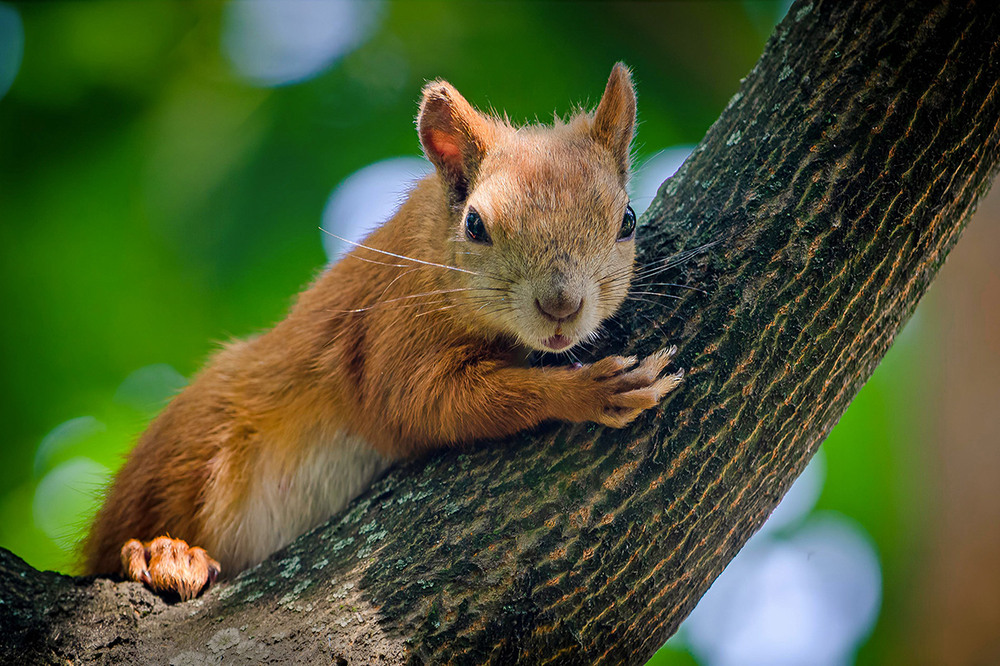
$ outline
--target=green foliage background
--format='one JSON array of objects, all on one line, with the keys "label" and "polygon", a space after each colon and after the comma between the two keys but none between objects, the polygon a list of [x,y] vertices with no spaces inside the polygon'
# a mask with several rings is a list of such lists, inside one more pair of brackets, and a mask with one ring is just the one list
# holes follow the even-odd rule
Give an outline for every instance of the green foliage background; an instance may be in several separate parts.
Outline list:
[{"label": "green foliage background", "polygon": [[[222,3],[53,2],[14,4],[24,21],[25,47],[21,71],[0,106],[0,345],[0,542],[37,567],[71,571],[73,547],[93,510],[103,473],[114,469],[169,390],[181,387],[222,339],[254,333],[281,318],[292,297],[325,263],[318,227],[325,200],[340,180],[367,164],[392,156],[420,154],[412,122],[421,85],[429,78],[446,77],[477,106],[505,109],[514,120],[543,119],[598,99],[612,62],[622,60],[633,66],[640,96],[639,161],[670,145],[697,143],[752,66],[785,6],[776,2],[698,2],[658,4],[472,3],[406,2],[385,7],[376,35],[314,79],[280,88],[258,88],[238,79],[220,52]],[[920,371],[916,361],[930,334],[912,325],[825,445],[827,479],[818,508],[837,510],[859,522],[875,540],[885,576],[882,620],[858,661],[877,664],[893,652],[894,630],[916,531],[923,463],[901,451],[916,425],[893,418],[899,403],[911,399]],[[93,494],[68,489],[49,473],[68,461],[70,473],[93,477]],[[656,663],[690,663],[681,647],[660,652]]]}]

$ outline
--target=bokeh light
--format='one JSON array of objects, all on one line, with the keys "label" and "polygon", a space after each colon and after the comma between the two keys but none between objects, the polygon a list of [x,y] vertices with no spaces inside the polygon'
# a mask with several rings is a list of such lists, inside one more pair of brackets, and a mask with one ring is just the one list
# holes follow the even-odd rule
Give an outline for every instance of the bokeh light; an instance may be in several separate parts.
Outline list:
[{"label": "bokeh light", "polygon": [[5,96],[17,76],[23,58],[24,42],[24,28],[18,11],[11,5],[4,3],[0,3],[0,100]]},{"label": "bokeh light", "polygon": [[795,481],[757,534],[765,535],[789,528],[801,523],[814,508],[822,492],[826,471],[825,454],[821,449],[810,461],[802,473]]},{"label": "bokeh light", "polygon": [[139,368],[124,379],[114,395],[114,402],[129,407],[140,413],[154,414],[165,406],[169,399],[187,385],[187,379],[168,364],[160,363]]},{"label": "bokeh light", "polygon": [[[331,194],[322,214],[322,240],[325,252],[330,262],[335,261],[351,249],[351,242],[360,242],[369,232],[390,218],[418,180],[429,173],[433,167],[425,159],[414,157],[396,157],[377,162],[359,170],[342,181]],[[350,242],[341,241],[338,236]]]},{"label": "bokeh light", "polygon": [[64,566],[71,566],[77,535],[93,515],[100,502],[101,494],[111,475],[111,470],[88,457],[80,456],[59,464],[40,480],[35,490],[32,508],[34,522],[64,553]]},{"label": "bokeh light", "polygon": [[71,419],[57,426],[44,437],[36,449],[34,464],[34,470],[35,476],[39,476],[56,464],[60,457],[97,435],[106,431],[106,425],[94,417],[89,415]]},{"label": "bokeh light", "polygon": [[819,495],[823,480],[823,459],[818,454],[795,483],[762,529],[754,535],[703,597],[683,625],[674,645],[685,644],[706,666],[838,666],[852,663],[858,646],[873,631],[881,599],[880,563],[870,538],[860,526],[835,511],[809,515]]},{"label": "bokeh light", "polygon": [[649,206],[656,195],[659,188],[664,181],[673,176],[690,154],[694,147],[693,145],[679,145],[666,148],[655,153],[637,167],[630,183],[631,197],[631,204],[637,215],[641,215]]},{"label": "bokeh light", "polygon": [[367,39],[376,27],[382,4],[376,0],[233,0],[226,6],[222,37],[223,51],[239,75],[258,86],[278,86],[303,81],[319,74]]}]

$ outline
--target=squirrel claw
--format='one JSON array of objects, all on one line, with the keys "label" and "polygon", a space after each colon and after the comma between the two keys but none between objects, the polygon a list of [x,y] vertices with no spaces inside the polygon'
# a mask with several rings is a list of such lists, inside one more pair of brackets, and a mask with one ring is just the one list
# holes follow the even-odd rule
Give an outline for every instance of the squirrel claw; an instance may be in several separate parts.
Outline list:
[{"label": "squirrel claw", "polygon": [[206,587],[215,582],[221,572],[221,565],[207,554],[204,549],[190,546],[183,540],[162,536],[144,544],[136,539],[131,539],[122,547],[121,554],[122,565],[126,577],[143,583],[157,593],[175,593],[184,601],[194,598]]},{"label": "squirrel claw", "polygon": [[[596,413],[590,419],[607,426],[621,428],[629,424],[643,411],[655,407],[663,397],[679,385],[684,375],[683,369],[671,374],[660,375],[678,351],[676,345],[654,352],[640,361],[634,357],[608,357],[592,365],[592,377],[599,389],[596,398]],[[617,369],[614,373],[609,372],[612,368]]]},{"label": "squirrel claw", "polygon": [[208,585],[214,584],[221,572],[221,569],[217,562],[215,562],[212,558],[208,558],[210,562],[208,568]]}]

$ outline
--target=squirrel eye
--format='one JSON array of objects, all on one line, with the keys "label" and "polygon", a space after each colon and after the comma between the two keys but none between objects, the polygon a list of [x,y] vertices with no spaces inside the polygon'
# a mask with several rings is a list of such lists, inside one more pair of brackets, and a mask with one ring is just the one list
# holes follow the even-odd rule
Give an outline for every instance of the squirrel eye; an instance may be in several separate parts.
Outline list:
[{"label": "squirrel eye", "polygon": [[490,237],[480,216],[476,210],[470,207],[465,219],[465,229],[467,238],[473,242],[487,244],[491,243]]},{"label": "squirrel eye", "polygon": [[631,239],[634,235],[636,224],[636,216],[634,211],[630,205],[628,205],[625,212],[620,230],[617,237],[617,241],[625,241]]}]

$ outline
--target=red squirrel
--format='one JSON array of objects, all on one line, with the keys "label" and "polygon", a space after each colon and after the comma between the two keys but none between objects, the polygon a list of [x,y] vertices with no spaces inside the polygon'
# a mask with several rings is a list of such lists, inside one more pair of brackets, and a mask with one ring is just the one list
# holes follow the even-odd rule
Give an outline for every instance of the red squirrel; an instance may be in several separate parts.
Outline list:
[{"label": "red squirrel", "polygon": [[122,574],[160,591],[191,599],[223,572],[231,575],[251,566],[342,509],[394,461],[480,439],[500,438],[552,419],[623,427],[677,386],[684,373],[662,374],[676,348],[664,349],[645,358],[611,356],[585,366],[529,367],[529,351],[562,352],[594,337],[601,322],[614,313],[626,297],[633,271],[636,217],[626,193],[637,100],[628,68],[616,63],[597,108],[553,125],[513,127],[507,120],[477,112],[447,81],[435,80],[424,86],[417,122],[420,143],[436,170],[417,184],[396,214],[302,292],[286,318],[263,335],[226,345],[149,426],[113,482],[84,546],[87,573]]}]

